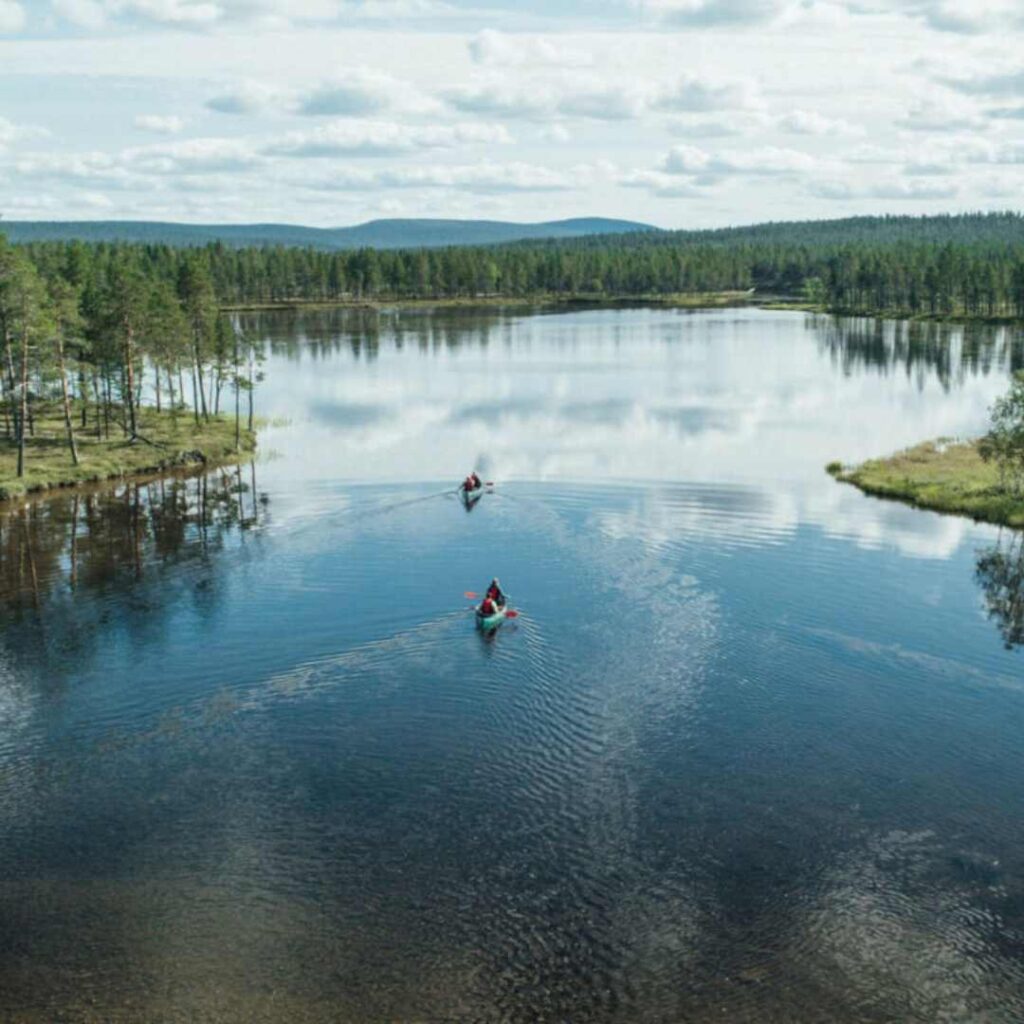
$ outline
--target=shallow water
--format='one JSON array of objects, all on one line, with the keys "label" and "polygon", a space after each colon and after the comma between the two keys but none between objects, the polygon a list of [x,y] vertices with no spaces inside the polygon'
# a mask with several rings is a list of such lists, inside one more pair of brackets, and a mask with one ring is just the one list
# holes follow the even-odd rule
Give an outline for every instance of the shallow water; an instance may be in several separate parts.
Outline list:
[{"label": "shallow water", "polygon": [[[1024,855],[1022,815],[1024,704],[1020,543],[998,530],[867,498],[824,475],[827,460],[854,461],[928,437],[976,432],[1024,351],[1019,335],[744,311],[695,313],[643,309],[545,314],[331,313],[253,317],[245,325],[268,339],[260,462],[242,470],[60,498],[0,518],[0,1019],[14,1021],[1019,1021],[1024,1015]],[[523,615],[488,637],[476,633],[463,591],[480,589],[497,573]],[[495,487],[469,513],[448,489],[475,463]]]}]

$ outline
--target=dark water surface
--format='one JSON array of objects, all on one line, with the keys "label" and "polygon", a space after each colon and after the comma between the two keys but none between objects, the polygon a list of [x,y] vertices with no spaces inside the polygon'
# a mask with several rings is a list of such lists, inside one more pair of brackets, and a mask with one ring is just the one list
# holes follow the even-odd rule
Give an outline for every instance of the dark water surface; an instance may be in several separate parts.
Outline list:
[{"label": "dark water surface", "polygon": [[[853,461],[929,437],[977,432],[1024,350],[1016,334],[759,313],[626,310],[553,315],[334,313],[252,319],[268,342],[261,460],[252,468],[61,498],[0,516],[0,1021],[305,1022],[447,1021],[1014,1022],[1024,1019],[1024,719],[1024,565],[1019,542],[1005,532],[869,499],[823,474],[829,459]],[[523,615],[488,638],[476,633],[463,595],[498,573]],[[475,462],[497,486],[469,514],[446,489]]]}]

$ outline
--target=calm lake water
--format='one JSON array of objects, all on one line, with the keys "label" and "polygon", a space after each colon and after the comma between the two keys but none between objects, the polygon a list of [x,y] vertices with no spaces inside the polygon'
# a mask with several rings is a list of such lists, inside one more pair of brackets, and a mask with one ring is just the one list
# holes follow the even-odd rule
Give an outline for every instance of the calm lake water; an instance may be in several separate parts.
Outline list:
[{"label": "calm lake water", "polygon": [[[0,517],[0,1020],[9,1021],[372,1022],[397,1021],[705,1022],[1017,1022],[1024,1018],[1024,715],[1024,559],[1012,534],[867,498],[825,476],[828,460],[856,461],[928,437],[976,432],[1024,352],[1020,335],[739,310],[698,313],[637,309],[556,314],[336,312],[251,318],[246,326],[268,339],[260,461],[241,470],[63,497]],[[476,632],[464,595],[497,573],[523,615],[488,638]],[[474,465],[497,486],[469,513],[449,489]]]}]

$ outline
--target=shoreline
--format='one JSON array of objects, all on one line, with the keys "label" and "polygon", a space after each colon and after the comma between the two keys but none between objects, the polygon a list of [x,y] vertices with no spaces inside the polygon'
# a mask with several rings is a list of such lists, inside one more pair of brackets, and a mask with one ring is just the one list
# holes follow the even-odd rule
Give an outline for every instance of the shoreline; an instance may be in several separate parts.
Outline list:
[{"label": "shoreline", "polygon": [[889,310],[860,310],[834,309],[816,303],[783,296],[761,295],[747,291],[724,292],[633,294],[606,296],[584,293],[568,295],[540,294],[529,296],[401,297],[388,298],[294,299],[253,302],[226,303],[220,307],[223,312],[260,312],[347,309],[381,313],[395,311],[534,309],[567,310],[578,308],[617,308],[650,307],[696,310],[731,308],[754,308],[769,311],[802,312],[839,317],[887,320],[915,323],[1024,327],[1024,319],[1010,314],[985,315],[905,312]]},{"label": "shoreline", "polygon": [[849,318],[887,320],[914,323],[1024,327],[1024,318],[1008,314],[987,315],[930,313],[913,313],[888,310],[858,310],[834,309],[810,302],[767,299],[758,304],[758,308],[781,311],[799,311],[831,316]]},{"label": "shoreline", "polygon": [[909,506],[945,514],[966,516],[975,521],[1024,530],[1024,494],[1016,495],[1000,488],[998,468],[981,460],[977,440],[940,439],[923,442],[884,458],[872,459],[853,467],[845,467],[838,463],[830,463],[825,469],[838,482],[850,484],[869,496],[898,501]]},{"label": "shoreline", "polygon": [[452,309],[544,309],[655,306],[671,308],[700,309],[758,306],[749,293],[742,290],[710,293],[685,293],[602,296],[583,293],[572,295],[495,296],[418,298],[408,297],[366,299],[347,298],[332,300],[291,299],[287,300],[221,304],[223,312],[248,312],[353,309],[381,312],[399,309],[417,310]]},{"label": "shoreline", "polygon": [[59,419],[59,430],[54,431],[53,408],[35,410],[39,436],[28,439],[26,446],[26,475],[19,479],[15,473],[17,445],[8,439],[0,439],[0,509],[60,492],[137,478],[154,479],[182,472],[194,472],[245,462],[255,454],[257,442],[255,432],[242,427],[240,448],[235,448],[235,423],[233,418],[222,415],[196,425],[191,410],[157,412],[152,406],[138,409],[139,433],[149,440],[132,443],[120,435],[120,426],[111,423],[120,436],[98,439],[88,431],[75,432],[80,460],[78,467],[73,464],[63,436],[63,419]]}]

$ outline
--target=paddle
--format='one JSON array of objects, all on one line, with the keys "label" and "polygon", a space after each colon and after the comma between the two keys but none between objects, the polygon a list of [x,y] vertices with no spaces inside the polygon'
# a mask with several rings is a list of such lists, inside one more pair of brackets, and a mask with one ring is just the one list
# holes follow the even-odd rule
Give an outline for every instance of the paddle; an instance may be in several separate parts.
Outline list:
[{"label": "paddle", "polygon": [[466,591],[463,596],[468,599],[475,599],[479,596],[477,592]]}]

